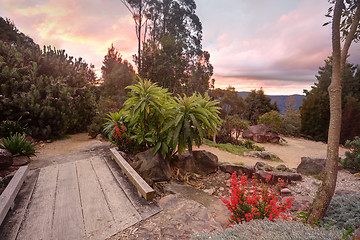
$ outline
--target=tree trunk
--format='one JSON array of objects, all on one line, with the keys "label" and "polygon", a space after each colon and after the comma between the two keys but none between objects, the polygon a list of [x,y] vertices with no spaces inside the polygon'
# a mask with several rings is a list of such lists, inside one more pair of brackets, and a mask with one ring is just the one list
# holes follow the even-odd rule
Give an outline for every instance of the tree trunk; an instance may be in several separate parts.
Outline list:
[{"label": "tree trunk", "polygon": [[340,24],[342,12],[343,0],[336,0],[332,25],[332,46],[333,54],[332,79],[329,88],[328,88],[330,100],[330,119],[328,136],[327,155],[325,171],[325,175],[321,186],[314,200],[310,213],[308,221],[313,223],[323,218],[329,205],[335,190],[337,177],[338,154],[341,124],[341,49],[340,28]]},{"label": "tree trunk", "polygon": [[331,84],[328,89],[330,101],[330,118],[327,149],[327,156],[324,179],[311,208],[308,222],[316,222],[323,218],[334,194],[335,190],[337,177],[338,159],[339,144],[341,127],[341,116],[342,112],[341,103],[341,79],[343,70],[351,43],[353,41],[355,33],[358,27],[360,16],[360,0],[356,4],[356,10],[352,20],[352,23],[349,31],[346,37],[343,49],[341,49],[340,24],[342,15],[342,9],[344,5],[343,0],[337,0],[335,4],[332,26],[332,48],[333,52],[332,54],[333,60]]},{"label": "tree trunk", "polygon": [[142,0],[140,0],[139,11],[139,17],[138,34],[138,73],[140,72],[141,68],[141,36],[142,20]]}]

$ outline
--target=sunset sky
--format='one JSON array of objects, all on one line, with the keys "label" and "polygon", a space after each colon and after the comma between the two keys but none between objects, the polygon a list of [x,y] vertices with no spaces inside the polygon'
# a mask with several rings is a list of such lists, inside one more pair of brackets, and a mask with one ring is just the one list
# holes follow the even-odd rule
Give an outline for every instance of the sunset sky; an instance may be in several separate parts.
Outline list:
[{"label": "sunset sky", "polygon": [[[266,94],[302,94],[303,89],[309,89],[316,80],[315,76],[319,67],[324,65],[324,59],[331,55],[331,32],[330,25],[323,28],[322,24],[329,20],[324,15],[330,5],[327,0],[213,0],[195,0],[197,7],[197,13],[203,25],[203,49],[209,51],[214,69],[215,87],[225,88],[229,85],[234,86],[239,92],[262,87]],[[132,55],[137,52],[137,47],[134,22],[129,12],[123,5],[120,0],[0,0],[0,16],[10,18],[20,30],[32,38],[40,45],[52,45],[59,49],[65,49],[68,54],[77,57],[82,57],[88,63],[94,64],[97,69],[101,68],[102,60],[112,42],[124,58],[132,62]],[[360,43],[351,46],[349,62],[360,65]]]}]

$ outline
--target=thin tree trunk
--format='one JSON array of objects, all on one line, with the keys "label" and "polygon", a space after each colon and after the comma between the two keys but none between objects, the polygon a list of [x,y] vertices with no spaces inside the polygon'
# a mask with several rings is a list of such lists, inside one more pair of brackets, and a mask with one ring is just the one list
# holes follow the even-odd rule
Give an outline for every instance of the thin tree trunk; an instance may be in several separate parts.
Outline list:
[{"label": "thin tree trunk", "polygon": [[332,26],[332,47],[333,53],[332,78],[331,83],[328,89],[330,100],[330,118],[327,149],[327,156],[325,170],[325,175],[321,186],[315,198],[311,209],[310,210],[310,215],[308,221],[315,222],[323,218],[329,205],[335,190],[337,177],[338,155],[339,144],[341,124],[341,50],[340,27],[343,1],[337,0],[335,4]]},{"label": "thin tree trunk", "polygon": [[142,0],[140,0],[139,11],[139,15],[138,32],[138,72],[140,72],[141,66],[141,36],[142,20]]},{"label": "thin tree trunk", "polygon": [[330,119],[328,137],[327,156],[324,179],[311,208],[308,222],[316,222],[323,218],[334,194],[336,185],[337,176],[339,143],[341,127],[341,116],[342,112],[341,103],[341,79],[343,70],[346,62],[348,51],[353,40],[357,28],[358,28],[360,17],[360,0],[357,4],[357,8],[352,20],[352,24],[349,32],[346,37],[343,49],[341,49],[340,26],[341,18],[342,14],[343,0],[337,0],[335,4],[332,26],[332,47],[333,51],[332,55],[333,59],[331,84],[328,89],[330,101]]}]

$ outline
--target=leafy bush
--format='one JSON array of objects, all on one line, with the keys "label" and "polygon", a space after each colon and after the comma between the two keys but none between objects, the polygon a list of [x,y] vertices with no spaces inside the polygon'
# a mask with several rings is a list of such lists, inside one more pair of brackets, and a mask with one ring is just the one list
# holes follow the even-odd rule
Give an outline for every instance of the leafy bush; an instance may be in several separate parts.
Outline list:
[{"label": "leafy bush", "polygon": [[324,220],[325,225],[335,226],[340,229],[345,229],[349,228],[356,229],[360,224],[360,194],[353,194],[351,195],[336,195],[333,197],[325,215]]},{"label": "leafy bush", "polygon": [[234,171],[231,181],[232,185],[230,202],[225,199],[221,199],[227,207],[232,213],[229,220],[230,224],[248,222],[254,219],[261,219],[268,218],[270,221],[279,217],[286,218],[288,216],[282,213],[291,207],[291,202],[295,199],[288,198],[282,203],[279,202],[280,190],[284,183],[281,179],[274,189],[271,189],[267,184],[271,179],[271,175],[267,176],[265,183],[258,183],[256,179],[253,179],[253,185],[251,188],[247,188],[247,177],[242,175],[239,188],[238,184],[237,175]]},{"label": "leafy bush", "polygon": [[241,145],[247,148],[248,150],[253,151],[265,151],[265,148],[263,147],[258,146],[253,142],[250,140],[243,140],[241,143]]},{"label": "leafy bush", "polygon": [[301,123],[300,113],[299,111],[295,111],[287,110],[283,118],[280,129],[279,130],[280,133],[286,136],[293,136],[297,137],[300,135]]},{"label": "leafy bush", "polygon": [[120,128],[123,124],[127,134],[135,144],[137,149],[147,149],[154,147],[154,154],[160,151],[164,158],[170,158],[176,148],[180,154],[187,148],[191,151],[193,144],[200,145],[203,137],[210,132],[215,132],[218,125],[220,125],[220,120],[218,116],[218,109],[216,101],[211,101],[206,94],[204,98],[199,95],[195,94],[190,97],[184,96],[175,98],[171,97],[167,90],[157,86],[157,83],[152,83],[148,80],[139,79],[139,83],[128,87],[131,91],[128,99],[124,102],[125,108],[118,113],[110,113],[110,114],[104,129],[110,139],[114,136],[115,121]]},{"label": "leafy bush", "polygon": [[282,121],[282,117],[278,111],[273,110],[264,114],[259,117],[258,124],[262,124],[266,125],[271,128],[272,131],[278,132],[281,126]]},{"label": "leafy bush", "polygon": [[14,156],[28,156],[36,155],[36,145],[31,141],[26,140],[26,136],[25,134],[15,133],[15,134],[11,136],[8,138],[3,138],[1,139],[2,145],[0,145],[0,148],[5,149],[6,149],[11,152]]},{"label": "leafy bush", "polygon": [[226,230],[212,234],[210,233],[198,234],[191,239],[200,240],[210,239],[217,240],[246,240],[250,239],[263,240],[301,240],[305,239],[310,240],[325,240],[323,239],[334,240],[343,239],[343,233],[337,229],[329,229],[322,227],[314,227],[295,221],[276,220],[272,221],[266,219],[262,220],[256,220],[240,224],[236,224]]},{"label": "leafy bush", "polygon": [[348,168],[352,169],[356,171],[360,171],[360,137],[358,136],[356,136],[353,141],[351,141],[347,140],[345,144],[345,148],[347,148],[351,151],[346,151],[345,154],[345,159],[341,161],[343,165],[347,168]]},{"label": "leafy bush", "polygon": [[16,121],[6,120],[5,120],[0,123],[0,137],[7,138],[17,133],[23,134],[23,133],[27,134],[28,133],[27,124],[22,125],[20,122],[21,118]]},{"label": "leafy bush", "polygon": [[54,139],[63,137],[68,133],[84,131],[95,113],[95,100],[91,83],[95,80],[95,75],[91,68],[81,58],[75,59],[67,55],[64,50],[57,50],[46,46],[42,52],[38,45],[34,44],[31,48],[21,44],[14,44],[0,41],[0,121],[7,120],[15,120],[22,117],[23,121],[27,122],[33,137],[41,139]]}]

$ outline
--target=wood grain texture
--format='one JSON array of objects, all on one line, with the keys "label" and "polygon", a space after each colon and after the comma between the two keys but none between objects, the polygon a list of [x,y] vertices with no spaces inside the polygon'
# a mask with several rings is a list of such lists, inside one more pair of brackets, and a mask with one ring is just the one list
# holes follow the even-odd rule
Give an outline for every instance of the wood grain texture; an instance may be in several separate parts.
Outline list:
[{"label": "wood grain texture", "polygon": [[58,181],[56,193],[53,227],[52,230],[52,239],[66,240],[71,239],[81,239],[85,235],[85,231],[82,213],[82,208],[80,199],[77,175],[76,167],[75,163],[67,163],[59,165]]},{"label": "wood grain texture", "polygon": [[110,209],[104,195],[103,191],[96,175],[93,169],[91,162],[85,160],[83,161],[78,161],[76,162],[78,177],[80,192],[81,203],[83,211],[84,223],[85,227],[86,237],[96,239],[96,238],[101,239],[100,233],[112,231],[115,226],[115,221],[110,211]]},{"label": "wood grain texture", "polygon": [[55,199],[58,171],[58,166],[56,165],[54,166],[48,167],[41,169],[30,203],[28,207],[28,211],[25,217],[25,220],[22,225],[18,234],[17,239],[21,240],[24,239],[30,240],[35,239],[37,240],[42,239],[51,239],[52,222],[53,218]]},{"label": "wood grain texture", "polygon": [[99,157],[91,158],[91,162],[98,177],[109,206],[111,212],[116,224],[117,231],[120,231],[142,220],[141,216],[136,210],[127,197],[105,162]]},{"label": "wood grain texture", "polygon": [[23,166],[18,169],[13,177],[3,192],[0,197],[0,225],[1,225],[9,210],[13,204],[16,197],[26,177],[26,175],[28,171],[28,166]]},{"label": "wood grain texture", "polygon": [[123,171],[135,186],[146,200],[150,200],[154,198],[155,194],[155,192],[142,178],[126,161],[119,153],[115,148],[111,148],[110,150],[113,158],[121,168]]},{"label": "wood grain texture", "polygon": [[19,230],[22,222],[24,219],[26,211],[28,205],[35,187],[35,186],[40,170],[33,171],[29,171],[25,180],[18,194],[14,201],[14,208],[8,213],[3,222],[0,228],[0,240],[15,240]]},{"label": "wood grain texture", "polygon": [[142,197],[141,196],[136,188],[132,183],[122,171],[122,170],[114,160],[110,158],[106,158],[105,160],[117,181],[125,193],[127,197],[138,212],[141,216],[143,220],[148,218],[149,217],[154,215],[162,210],[162,209],[157,203],[155,200],[146,200]]}]

